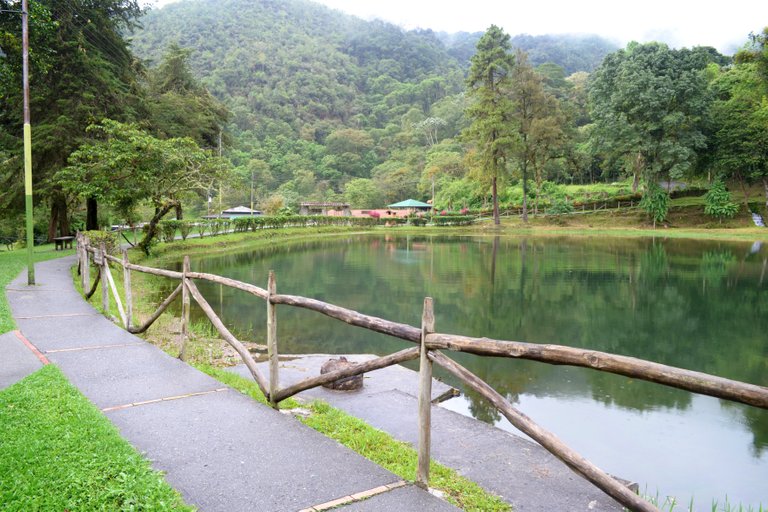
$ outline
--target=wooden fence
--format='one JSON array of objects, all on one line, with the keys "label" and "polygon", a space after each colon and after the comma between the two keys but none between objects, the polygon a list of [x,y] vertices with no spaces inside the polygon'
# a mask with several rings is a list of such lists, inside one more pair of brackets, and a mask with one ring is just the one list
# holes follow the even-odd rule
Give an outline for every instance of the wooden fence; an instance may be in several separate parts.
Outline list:
[{"label": "wooden fence", "polygon": [[[623,375],[768,410],[768,388],[625,356],[552,344],[537,344],[442,334],[436,331],[432,298],[424,299],[421,327],[417,327],[363,314],[356,311],[306,297],[277,294],[275,274],[270,271],[266,288],[219,276],[190,270],[189,258],[185,256],[182,272],[140,266],[130,263],[125,250],[120,258],[107,254],[105,247],[90,247],[84,235],[78,235],[77,251],[83,288],[88,299],[95,293],[99,282],[103,283],[101,297],[103,310],[110,311],[110,289],[123,324],[132,333],[144,333],[178,296],[182,297],[182,325],[179,343],[179,357],[186,360],[191,299],[195,300],[224,340],[237,351],[259,387],[274,408],[278,408],[280,402],[302,391],[345,378],[419,358],[419,431],[417,484],[426,488],[429,479],[432,365],[438,364],[487,400],[517,428],[533,439],[577,473],[632,511],[658,511],[656,507],[574,451],[551,433],[539,426],[481,379],[445,355],[442,351],[458,351],[484,356],[528,359],[550,364],[583,367]],[[284,305],[308,309],[349,324],[411,342],[417,346],[305,380],[282,388],[279,381],[277,330],[277,305]],[[208,281],[243,291],[264,299],[267,307],[267,343],[270,374],[267,382],[247,349],[226,327],[197,288],[195,280]],[[130,273],[135,271],[180,280],[179,284],[144,324],[134,325]],[[125,305],[119,296],[110,268],[110,262],[123,268]],[[98,270],[92,285],[90,281],[91,260]]]}]

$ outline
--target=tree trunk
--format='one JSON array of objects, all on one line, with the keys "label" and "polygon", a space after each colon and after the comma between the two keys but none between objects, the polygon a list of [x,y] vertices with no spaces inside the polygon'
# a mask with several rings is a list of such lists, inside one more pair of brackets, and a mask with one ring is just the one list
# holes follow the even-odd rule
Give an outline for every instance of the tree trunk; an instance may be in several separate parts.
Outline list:
[{"label": "tree trunk", "polygon": [[55,203],[55,201],[52,196],[51,201],[51,205],[50,216],[48,228],[48,232],[47,237],[49,243],[57,236],[58,214],[59,213]]},{"label": "tree trunk", "polygon": [[744,177],[739,171],[736,176],[742,189],[744,196],[744,203],[747,214],[750,212],[749,205],[749,197]]},{"label": "tree trunk", "polygon": [[86,230],[99,230],[98,219],[98,207],[96,199],[92,197],[88,197],[86,201]]},{"label": "tree trunk", "polygon": [[183,220],[183,209],[181,203],[179,202],[175,207],[175,211],[176,219],[179,220]]},{"label": "tree trunk", "polygon": [[525,223],[529,222],[528,221],[528,216],[527,193],[527,167],[525,163],[523,163],[522,171],[523,185],[523,207],[522,218]]},{"label": "tree trunk", "polygon": [[635,158],[633,165],[633,172],[632,193],[636,195],[639,185],[639,179],[643,161],[642,154],[638,153]]},{"label": "tree trunk", "polygon": [[157,226],[160,220],[169,212],[177,206],[178,201],[172,200],[155,207],[155,214],[148,224],[144,238],[140,241],[138,245],[146,255],[150,254],[151,243],[157,234]]},{"label": "tree trunk", "polygon": [[500,220],[498,203],[497,184],[497,177],[494,176],[492,179],[492,191],[493,209],[494,225],[500,225]]},{"label": "tree trunk", "polygon": [[66,200],[62,193],[55,191],[51,197],[51,216],[48,229],[48,242],[52,241],[56,236],[68,236],[70,233],[70,229],[68,215],[68,210]]}]

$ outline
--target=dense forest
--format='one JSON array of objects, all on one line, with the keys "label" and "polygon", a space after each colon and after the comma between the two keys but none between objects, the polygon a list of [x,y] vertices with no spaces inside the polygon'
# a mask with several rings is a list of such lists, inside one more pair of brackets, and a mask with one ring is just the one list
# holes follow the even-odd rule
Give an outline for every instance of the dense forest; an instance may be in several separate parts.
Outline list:
[{"label": "dense forest", "polygon": [[[570,198],[563,184],[623,182],[627,193],[642,192],[652,218],[663,219],[668,197],[658,182],[699,176],[716,183],[767,183],[768,137],[765,133],[768,54],[764,33],[750,36],[735,60],[710,48],[674,49],[660,43],[632,43],[622,50],[596,36],[510,36],[497,26],[483,33],[446,34],[423,30],[407,31],[383,21],[365,21],[305,0],[187,0],[145,13],[135,0],[40,0],[30,12],[32,99],[37,230],[50,236],[77,228],[161,218],[170,212],[206,213],[206,203],[227,207],[254,201],[267,212],[289,211],[305,200],[346,201],[359,208],[378,207],[407,198],[432,199],[443,209],[484,208],[496,203],[568,211]],[[0,114],[0,230],[17,226],[22,204],[19,16],[5,15],[0,20],[0,95],[7,106]],[[720,191],[721,215],[734,210],[723,187]],[[0,9],[19,9],[19,0],[0,0]],[[489,132],[504,135],[489,141]]]}]

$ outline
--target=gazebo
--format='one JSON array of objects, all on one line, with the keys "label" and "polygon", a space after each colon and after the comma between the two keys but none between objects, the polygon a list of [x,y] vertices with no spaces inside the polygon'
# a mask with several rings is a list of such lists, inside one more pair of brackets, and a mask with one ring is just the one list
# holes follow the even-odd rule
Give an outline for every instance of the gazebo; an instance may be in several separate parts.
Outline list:
[{"label": "gazebo", "polygon": [[410,209],[414,211],[422,211],[426,212],[432,210],[432,205],[419,201],[411,199],[406,200],[388,205],[388,208],[395,209]]}]

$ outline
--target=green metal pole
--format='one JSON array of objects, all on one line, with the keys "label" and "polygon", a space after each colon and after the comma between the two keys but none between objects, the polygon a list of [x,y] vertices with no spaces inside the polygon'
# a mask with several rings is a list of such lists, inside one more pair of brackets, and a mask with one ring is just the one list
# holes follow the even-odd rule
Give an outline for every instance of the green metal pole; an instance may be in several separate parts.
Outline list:
[{"label": "green metal pole", "polygon": [[24,118],[23,122],[25,189],[26,240],[28,267],[28,285],[35,285],[34,259],[33,253],[34,247],[33,216],[32,160],[31,145],[31,134],[28,61],[29,57],[28,12],[28,0],[22,0],[22,33],[23,55],[23,88],[24,92],[23,101]]}]

